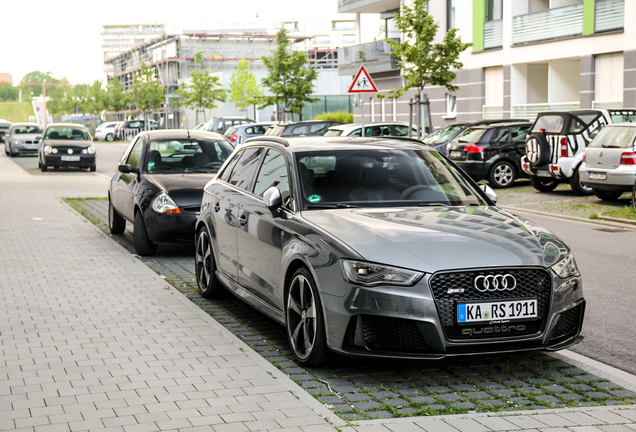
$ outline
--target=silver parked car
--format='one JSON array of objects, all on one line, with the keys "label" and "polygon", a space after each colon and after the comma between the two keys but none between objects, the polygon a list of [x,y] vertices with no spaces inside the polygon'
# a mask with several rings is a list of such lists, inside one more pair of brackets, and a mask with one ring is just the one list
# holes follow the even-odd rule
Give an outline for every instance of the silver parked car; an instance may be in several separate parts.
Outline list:
[{"label": "silver parked car", "polygon": [[22,154],[36,154],[38,150],[38,146],[42,136],[43,130],[42,126],[37,123],[13,123],[4,137],[5,143],[5,153],[13,157],[14,156]]},{"label": "silver parked car", "polygon": [[316,137],[285,139],[265,136],[249,140],[230,156],[216,177],[205,186],[200,217],[196,224],[196,272],[198,288],[204,297],[219,295],[226,289],[285,326],[294,356],[304,365],[325,365],[332,353],[359,356],[436,359],[454,355],[565,348],[579,341],[585,306],[580,273],[570,249],[558,237],[543,228],[494,206],[495,195],[486,184],[482,189],[443,156],[413,139]]},{"label": "silver parked car", "polygon": [[580,169],[581,182],[586,186],[592,188],[593,193],[603,200],[616,200],[625,192],[631,191],[636,181],[636,123],[623,123],[604,127],[589,144],[585,151]]}]

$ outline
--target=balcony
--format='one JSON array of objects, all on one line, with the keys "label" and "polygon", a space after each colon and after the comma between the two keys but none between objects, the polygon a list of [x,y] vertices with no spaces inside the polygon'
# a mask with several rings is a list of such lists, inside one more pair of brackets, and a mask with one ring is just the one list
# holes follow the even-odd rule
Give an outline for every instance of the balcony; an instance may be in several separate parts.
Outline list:
[{"label": "balcony", "polygon": [[361,65],[365,66],[366,70],[370,73],[384,72],[397,70],[397,65],[395,59],[391,54],[391,48],[385,40],[381,40],[368,43],[341,48],[338,49],[337,57],[338,59],[338,70],[340,76],[355,75]]},{"label": "balcony", "polygon": [[624,25],[624,0],[596,0],[595,7],[595,31],[596,33],[623,29]]},{"label": "balcony", "polygon": [[579,3],[574,5],[550,9],[524,15],[513,17],[513,45],[517,45],[540,41],[556,40],[564,38],[582,35],[583,31],[583,3]]},{"label": "balcony", "polygon": [[540,103],[528,104],[512,105],[512,118],[516,118],[527,119],[533,122],[539,112],[560,111],[569,111],[581,108],[580,107],[580,102],[565,102],[561,103]]},{"label": "balcony", "polygon": [[494,119],[499,119],[504,118],[504,106],[487,105],[483,105],[482,110],[482,118],[487,120]]},{"label": "balcony", "polygon": [[338,13],[381,13],[399,9],[401,4],[400,0],[338,0],[337,4],[338,6]]},{"label": "balcony", "polygon": [[494,20],[492,21],[486,21],[484,24],[483,35],[484,33],[484,49],[490,49],[501,48],[503,45],[503,20]]}]

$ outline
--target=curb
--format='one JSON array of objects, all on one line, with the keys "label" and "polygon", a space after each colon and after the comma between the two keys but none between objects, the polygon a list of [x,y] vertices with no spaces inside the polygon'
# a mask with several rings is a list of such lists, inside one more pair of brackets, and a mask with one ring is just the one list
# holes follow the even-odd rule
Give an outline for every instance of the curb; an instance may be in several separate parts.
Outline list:
[{"label": "curb", "polygon": [[636,221],[631,220],[599,216],[598,219],[592,219],[575,216],[553,213],[530,209],[510,206],[500,206],[498,207],[509,212],[534,214],[542,216],[575,221],[585,223],[608,226],[617,228],[621,228],[631,230],[636,230]]}]

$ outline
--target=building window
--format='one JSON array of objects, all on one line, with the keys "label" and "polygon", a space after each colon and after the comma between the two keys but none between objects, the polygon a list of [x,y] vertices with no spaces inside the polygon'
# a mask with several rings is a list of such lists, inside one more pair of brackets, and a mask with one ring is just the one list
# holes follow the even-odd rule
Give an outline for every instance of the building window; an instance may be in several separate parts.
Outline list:
[{"label": "building window", "polygon": [[452,30],[450,29],[456,28],[455,13],[455,0],[447,0],[447,31]]},{"label": "building window", "polygon": [[396,21],[394,17],[390,17],[385,20],[385,30],[386,38],[391,39],[400,39],[401,32],[400,31],[397,27],[396,25]]},{"label": "building window", "polygon": [[502,4],[503,0],[487,0],[486,7],[486,21],[498,20],[502,19],[502,12],[503,6]]},{"label": "building window", "polygon": [[443,118],[456,118],[457,114],[456,97],[455,95],[448,93],[446,95],[446,116]]},{"label": "building window", "polygon": [[332,31],[354,31],[355,29],[355,22],[353,21],[332,21]]},{"label": "building window", "polygon": [[594,102],[612,102],[616,104],[612,107],[622,107],[623,97],[623,92],[624,60],[622,51],[613,53],[601,54],[595,56],[595,87]]},{"label": "building window", "polygon": [[287,22],[284,22],[282,23],[282,27],[286,29],[289,32],[297,32],[298,30],[298,22],[296,21],[291,21]]}]

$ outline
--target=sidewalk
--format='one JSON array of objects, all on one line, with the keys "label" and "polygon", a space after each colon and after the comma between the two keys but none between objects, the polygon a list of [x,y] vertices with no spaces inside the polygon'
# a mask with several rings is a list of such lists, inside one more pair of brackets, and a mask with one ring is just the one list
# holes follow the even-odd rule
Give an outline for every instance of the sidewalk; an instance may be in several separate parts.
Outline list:
[{"label": "sidewalk", "polygon": [[347,424],[144,265],[61,201],[60,197],[104,197],[109,179],[89,172],[31,176],[2,154],[0,158],[0,336],[0,430],[44,432],[71,431],[255,431],[260,430],[313,431],[475,431],[636,431],[636,406],[582,408],[498,414],[476,414],[363,421]]}]

